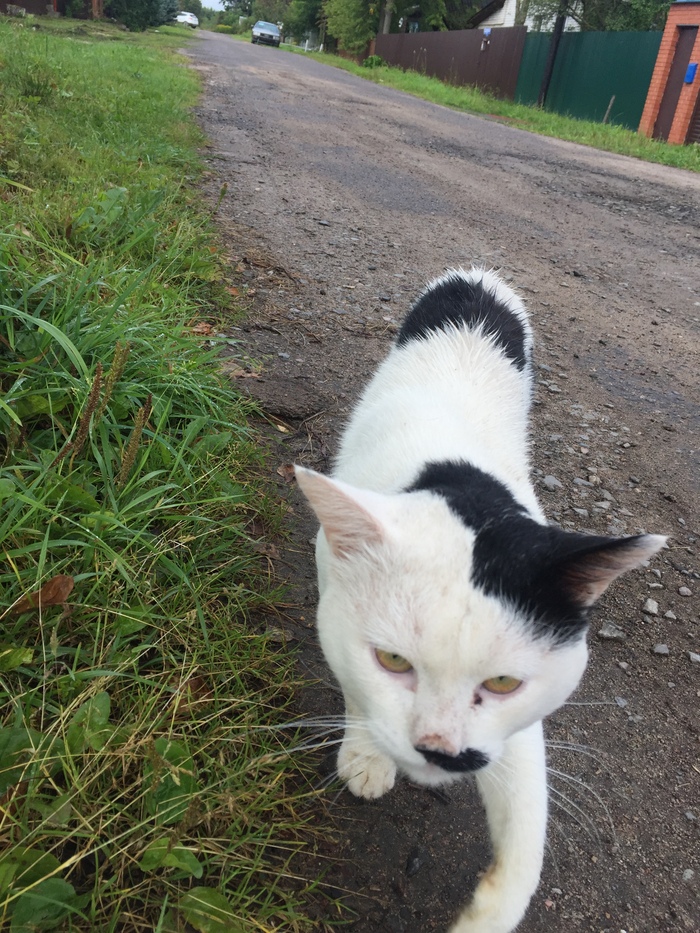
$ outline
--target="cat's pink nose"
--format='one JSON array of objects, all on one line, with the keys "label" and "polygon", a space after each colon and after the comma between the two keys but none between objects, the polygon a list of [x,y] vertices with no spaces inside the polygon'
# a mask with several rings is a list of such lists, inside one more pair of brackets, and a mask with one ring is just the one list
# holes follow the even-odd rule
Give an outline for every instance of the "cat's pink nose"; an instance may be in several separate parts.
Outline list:
[{"label": "cat's pink nose", "polygon": [[453,744],[449,739],[442,735],[434,733],[423,736],[416,742],[415,747],[422,752],[428,750],[446,754],[450,756],[455,756],[459,753],[460,749]]}]

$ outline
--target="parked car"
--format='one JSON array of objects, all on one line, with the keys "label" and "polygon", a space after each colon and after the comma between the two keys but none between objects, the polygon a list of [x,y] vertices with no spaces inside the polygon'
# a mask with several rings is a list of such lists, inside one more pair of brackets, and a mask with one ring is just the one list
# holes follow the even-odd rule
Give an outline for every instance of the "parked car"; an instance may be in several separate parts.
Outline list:
[{"label": "parked car", "polygon": [[198,17],[194,14],[190,12],[180,12],[176,17],[176,22],[186,24],[192,27],[192,28],[196,28],[199,24]]},{"label": "parked car", "polygon": [[251,40],[253,44],[260,43],[272,45],[279,47],[282,37],[279,29],[277,25],[263,21],[258,21],[252,28],[252,35]]}]

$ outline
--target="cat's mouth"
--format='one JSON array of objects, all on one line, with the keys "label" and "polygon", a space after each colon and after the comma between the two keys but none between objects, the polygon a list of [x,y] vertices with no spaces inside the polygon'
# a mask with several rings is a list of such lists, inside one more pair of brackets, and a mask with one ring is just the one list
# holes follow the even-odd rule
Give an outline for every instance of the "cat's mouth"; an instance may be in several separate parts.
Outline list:
[{"label": "cat's mouth", "polygon": [[427,762],[451,774],[477,771],[489,764],[489,758],[482,752],[476,749],[467,748],[455,756],[442,752],[418,746],[416,750],[425,758]]}]

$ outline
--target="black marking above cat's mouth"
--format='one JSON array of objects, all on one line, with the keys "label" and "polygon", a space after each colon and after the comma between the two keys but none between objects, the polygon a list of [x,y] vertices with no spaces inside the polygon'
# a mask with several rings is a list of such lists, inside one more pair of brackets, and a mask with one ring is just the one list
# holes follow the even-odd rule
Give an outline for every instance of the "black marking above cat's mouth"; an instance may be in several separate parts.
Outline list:
[{"label": "black marking above cat's mouth", "polygon": [[417,746],[416,750],[420,752],[430,764],[436,765],[445,771],[453,773],[464,773],[478,770],[489,764],[489,758],[478,750],[469,748],[454,756],[441,752]]}]

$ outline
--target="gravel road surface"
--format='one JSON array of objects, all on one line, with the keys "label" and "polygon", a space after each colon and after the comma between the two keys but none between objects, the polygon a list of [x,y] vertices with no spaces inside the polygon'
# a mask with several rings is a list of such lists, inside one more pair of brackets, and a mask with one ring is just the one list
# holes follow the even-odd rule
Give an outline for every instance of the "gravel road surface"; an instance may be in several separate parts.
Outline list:
[{"label": "gravel road surface", "polygon": [[[249,309],[246,320],[231,324],[230,334],[240,342],[225,362],[233,378],[265,406],[281,496],[289,503],[290,546],[270,549],[277,573],[291,585],[290,609],[269,623],[273,636],[298,642],[304,666],[320,682],[299,699],[306,712],[342,711],[314,641],[313,523],[289,476],[292,460],[328,470],[339,429],[362,385],[387,350],[398,322],[425,282],[452,265],[482,264],[499,269],[526,299],[535,327],[537,372],[533,454],[536,485],[549,518],[565,527],[617,535],[645,531],[670,534],[670,546],[651,566],[617,582],[598,608],[591,629],[591,664],[575,700],[549,719],[552,817],[543,879],[521,929],[523,933],[700,931],[698,832],[700,652],[698,538],[700,534],[700,176],[529,134],[493,119],[454,112],[286,52],[203,32],[187,53],[205,81],[198,117],[208,139],[203,197],[214,203],[227,183],[217,214],[232,285]],[[468,784],[442,795],[403,783],[378,803],[365,804],[334,787],[318,806],[318,819],[329,827],[335,844],[308,858],[307,870],[325,870],[333,891],[347,891],[354,933],[421,933],[444,930],[488,863],[488,840],[478,801]],[[318,929],[324,930],[332,911],[320,903]]]}]

